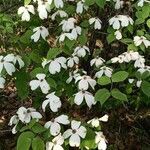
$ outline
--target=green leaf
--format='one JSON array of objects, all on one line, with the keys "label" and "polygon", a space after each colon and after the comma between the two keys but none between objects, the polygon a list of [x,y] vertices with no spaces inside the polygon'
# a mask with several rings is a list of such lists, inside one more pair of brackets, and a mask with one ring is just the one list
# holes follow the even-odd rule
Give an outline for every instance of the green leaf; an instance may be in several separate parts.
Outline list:
[{"label": "green leaf", "polygon": [[150,82],[144,81],[143,80],[141,87],[142,90],[144,94],[148,96],[149,98],[150,96]]},{"label": "green leaf", "polygon": [[56,88],[57,86],[56,81],[52,78],[48,78],[47,81],[49,83],[50,87]]},{"label": "green leaf", "polygon": [[46,131],[46,127],[45,129],[41,124],[37,123],[35,123],[32,127],[32,131],[35,133],[41,133],[45,131]]},{"label": "green leaf", "polygon": [[107,0],[95,0],[96,4],[101,8],[104,8],[106,1]]},{"label": "green leaf", "polygon": [[107,40],[108,44],[109,44],[115,40],[116,39],[114,34],[110,34],[107,36]]},{"label": "green leaf", "polygon": [[16,72],[16,79],[15,83],[17,90],[18,96],[22,99],[24,99],[28,97],[29,91],[28,83],[30,78],[29,79],[29,74],[26,72],[22,70],[18,71],[20,72]]},{"label": "green leaf", "polygon": [[27,132],[23,132],[19,137],[17,141],[17,150],[29,150],[32,142],[33,137],[34,139],[34,134],[32,132],[28,131]]},{"label": "green leaf", "polygon": [[30,74],[31,78],[35,78],[38,73],[44,73],[44,69],[40,67],[36,68],[30,72]]},{"label": "green leaf", "polygon": [[103,76],[98,79],[98,84],[102,85],[106,85],[111,83],[111,82],[110,78],[106,76]]},{"label": "green leaf", "polygon": [[107,89],[103,88],[105,89],[101,89],[96,92],[95,96],[95,100],[100,102],[102,106],[110,96],[110,93]]},{"label": "green leaf", "polygon": [[24,5],[28,5],[31,1],[32,0],[24,0]]},{"label": "green leaf", "polygon": [[128,72],[124,71],[120,71],[112,75],[112,82],[120,82],[125,80],[128,76],[129,75]]},{"label": "green leaf", "polygon": [[123,93],[121,92],[117,89],[113,89],[111,92],[112,97],[118,100],[124,101],[128,101],[127,96]]},{"label": "green leaf", "polygon": [[45,146],[44,142],[41,138],[37,137],[33,139],[32,144],[32,150],[45,150]]},{"label": "green leaf", "polygon": [[47,58],[48,59],[50,59],[48,60],[56,58],[56,56],[60,54],[60,53],[63,51],[58,48],[52,48],[48,51]]},{"label": "green leaf", "polygon": [[89,6],[94,4],[95,2],[95,0],[85,0],[85,5]]},{"label": "green leaf", "polygon": [[146,22],[148,27],[150,28],[150,19],[148,19],[147,22]]},{"label": "green leaf", "polygon": [[34,33],[30,30],[28,30],[19,38],[21,39],[19,39],[21,43],[26,44],[30,44],[31,40],[31,35]]}]

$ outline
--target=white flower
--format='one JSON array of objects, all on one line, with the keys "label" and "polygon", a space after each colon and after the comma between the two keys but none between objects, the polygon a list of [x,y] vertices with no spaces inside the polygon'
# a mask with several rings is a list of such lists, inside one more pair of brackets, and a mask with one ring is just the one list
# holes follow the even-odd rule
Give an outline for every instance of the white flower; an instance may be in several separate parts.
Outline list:
[{"label": "white flower", "polygon": [[91,106],[96,104],[96,102],[93,95],[89,92],[87,91],[79,91],[79,92],[75,94],[74,103],[78,105],[81,105],[82,101],[83,103],[84,98],[89,108],[91,108]]},{"label": "white flower", "polygon": [[150,3],[150,1],[148,0],[139,0],[137,5],[140,7],[143,7],[144,6],[144,2]]},{"label": "white flower", "polygon": [[118,30],[113,34],[115,35],[117,40],[118,40],[122,39],[122,35],[120,31]]},{"label": "white flower", "polygon": [[100,126],[100,121],[105,122],[109,121],[108,120],[108,115],[104,115],[103,117],[99,118],[93,118],[93,119],[88,121],[87,123],[93,125],[91,126],[96,128]]},{"label": "white flower", "polygon": [[54,0],[54,4],[56,8],[63,8],[64,5],[63,0]]},{"label": "white flower", "polygon": [[60,133],[59,135],[55,137],[52,141],[53,142],[47,142],[46,145],[46,150],[64,150],[64,148],[62,146],[63,142],[64,144],[64,139],[62,135]]},{"label": "white flower", "polygon": [[68,15],[65,11],[61,10],[56,11],[53,15],[52,13],[51,19],[52,17],[52,20],[56,20],[55,19],[58,14],[61,18],[66,17],[68,17]]},{"label": "white flower", "polygon": [[137,87],[141,87],[142,81],[143,80],[138,80],[140,81],[137,81],[136,85]]},{"label": "white flower", "polygon": [[96,67],[100,67],[105,61],[104,59],[100,57],[95,57],[97,58],[92,59],[90,63],[91,67],[92,66],[95,64]]},{"label": "white flower", "polygon": [[12,116],[10,120],[8,125],[10,126],[15,125],[12,129],[12,133],[14,134],[18,133],[17,132],[16,128],[19,121],[19,119],[17,115],[13,115],[15,116]]},{"label": "white flower", "polygon": [[36,76],[38,80],[34,80],[30,81],[31,90],[36,90],[39,86],[41,88],[42,92],[42,93],[47,94],[50,89],[50,87],[46,80],[45,79],[46,75],[41,73],[39,74],[36,75]]},{"label": "white flower", "polygon": [[138,69],[138,71],[142,74],[147,71],[150,72],[150,66],[145,66],[143,67]]},{"label": "white flower", "polygon": [[17,112],[19,119],[20,121],[21,119],[22,123],[29,123],[31,121],[31,117],[33,119],[37,119],[37,121],[42,118],[42,116],[39,112],[35,112],[37,111],[33,108],[27,108],[27,109],[24,107],[20,107]]},{"label": "white flower", "polygon": [[77,3],[76,13],[81,14],[82,14],[84,9],[87,10],[88,8],[88,6],[85,6],[84,1],[84,0],[80,1]]},{"label": "white flower", "polygon": [[143,43],[147,49],[150,45],[150,41],[145,38],[147,37],[141,36],[135,36],[134,38],[134,42],[135,46],[139,46]]},{"label": "white flower", "polygon": [[79,80],[78,87],[80,90],[87,90],[89,88],[89,84],[92,88],[93,90],[96,84],[96,81],[89,76],[85,75],[82,76],[79,76],[77,77],[75,82],[78,82]]},{"label": "white flower", "polygon": [[67,61],[65,57],[59,57],[57,58],[53,59],[55,60],[44,61],[42,64],[43,67],[45,67],[45,65],[49,63],[49,71],[51,74],[55,74],[60,72],[61,70],[61,68],[67,69],[66,62]]},{"label": "white flower", "polygon": [[13,63],[16,64],[18,62],[20,70],[23,66],[24,67],[25,64],[24,63],[22,59],[21,60],[21,56],[17,55],[14,55],[14,58]]},{"label": "white flower", "polygon": [[61,103],[60,98],[55,95],[55,92],[53,92],[51,93],[46,96],[47,100],[45,100],[42,104],[42,108],[45,113],[45,109],[48,104],[49,104],[50,109],[54,112],[57,112],[60,107],[61,107]]},{"label": "white flower", "polygon": [[[22,15],[22,21],[29,21],[30,20],[30,13],[35,14],[33,5],[26,5],[26,6],[22,6],[18,9],[18,15]],[[29,12],[31,12],[29,13]]]},{"label": "white flower", "polygon": [[112,76],[112,72],[113,70],[111,68],[104,66],[100,68],[100,72],[99,70],[95,75],[95,77],[99,78],[104,74],[108,77],[110,78]]},{"label": "white flower", "polygon": [[4,88],[5,80],[4,78],[0,76],[0,89]]},{"label": "white flower", "polygon": [[90,53],[90,51],[88,47],[86,46],[81,46],[83,47],[79,46],[75,48],[74,51],[74,55],[77,55],[79,57],[85,57],[86,56],[86,52]]},{"label": "white flower", "polygon": [[49,121],[45,124],[45,128],[50,128],[50,131],[51,135],[55,136],[59,134],[61,130],[61,128],[60,124],[66,125],[70,123],[69,119],[68,121],[68,116],[66,115],[62,115],[58,116],[58,117],[53,119],[50,121]]},{"label": "white flower", "polygon": [[134,67],[137,68],[141,68],[145,67],[145,60],[143,56],[139,56],[138,60],[137,58],[134,64]]},{"label": "white flower", "polygon": [[1,56],[0,57],[0,74],[2,71],[4,67],[6,71],[9,75],[12,75],[13,71],[14,73],[16,69],[15,68],[15,67],[13,63],[14,59],[14,55],[10,54],[6,55],[5,57]]},{"label": "white flower", "polygon": [[65,32],[69,32],[70,30],[75,28],[75,25],[76,19],[73,18],[69,18],[69,19],[61,21],[60,25],[62,25],[62,30]]},{"label": "white flower", "polygon": [[118,30],[119,29],[120,29],[122,25],[122,27],[126,27],[130,24],[133,25],[133,21],[132,18],[128,17],[130,16],[121,15],[117,15],[113,17],[109,20],[109,24],[113,26],[113,28]]},{"label": "white flower", "polygon": [[94,18],[90,18],[89,21],[90,25],[94,23],[94,28],[97,29],[101,29],[101,27],[102,21],[98,18],[94,17],[96,18],[92,17]]},{"label": "white flower", "polygon": [[39,16],[43,21],[43,19],[47,19],[48,15],[48,13],[50,10],[49,3],[48,2],[40,1],[38,2],[38,6],[37,10],[39,14]]},{"label": "white flower", "polygon": [[128,79],[128,80],[131,85],[134,81],[134,79]]},{"label": "white flower", "polygon": [[81,31],[82,31],[81,27],[77,26],[76,27],[72,29],[71,34],[74,40],[76,40],[79,34],[80,35],[81,35]]},{"label": "white flower", "polygon": [[74,56],[67,58],[67,66],[71,68],[76,64],[79,64],[79,58],[77,56]]},{"label": "white flower", "polygon": [[115,5],[115,9],[119,9],[123,7],[124,1],[118,0],[113,0],[115,3],[116,1]]},{"label": "white flower", "polygon": [[33,42],[37,42],[40,38],[40,35],[45,41],[46,38],[49,34],[48,30],[46,30],[48,29],[43,26],[39,26],[41,27],[37,27],[33,29],[34,34],[31,36],[31,39],[35,41]]},{"label": "white flower", "polygon": [[60,44],[62,41],[63,43],[66,37],[70,40],[74,40],[74,38],[72,34],[70,33],[63,33],[59,36],[59,40]]},{"label": "white flower", "polygon": [[79,121],[75,121],[74,119],[71,123],[71,128],[73,129],[69,129],[65,131],[63,135],[65,139],[69,138],[69,143],[71,147],[78,147],[80,146],[80,142],[81,142],[80,138],[85,138],[87,131],[85,127],[83,126],[81,126],[81,122]]},{"label": "white flower", "polygon": [[106,145],[107,141],[107,139],[106,141],[104,134],[103,136],[103,132],[96,132],[95,142],[98,146],[98,150],[106,150],[107,148],[107,143]]}]

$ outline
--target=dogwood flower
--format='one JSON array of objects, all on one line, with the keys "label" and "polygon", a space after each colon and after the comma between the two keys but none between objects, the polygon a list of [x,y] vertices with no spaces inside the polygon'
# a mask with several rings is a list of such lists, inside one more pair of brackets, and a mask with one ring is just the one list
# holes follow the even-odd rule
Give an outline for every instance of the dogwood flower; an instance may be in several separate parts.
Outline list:
[{"label": "dogwood flower", "polygon": [[64,41],[66,38],[66,37],[70,40],[74,40],[74,38],[73,34],[69,33],[62,33],[59,37],[59,43],[64,42]]},{"label": "dogwood flower", "polygon": [[139,56],[139,58],[135,60],[134,67],[137,68],[141,68],[145,67],[145,60],[143,56]]},{"label": "dogwood flower", "polygon": [[118,30],[116,31],[115,31],[114,35],[115,35],[117,40],[118,40],[122,39],[122,35],[120,31]]},{"label": "dogwood flower", "polygon": [[95,57],[97,58],[92,59],[90,63],[90,64],[92,67],[95,63],[95,65],[98,69],[105,61],[104,59],[100,57]]},{"label": "dogwood flower", "polygon": [[17,115],[13,115],[15,116],[12,116],[10,120],[8,125],[10,126],[14,125],[14,127],[12,129],[12,133],[15,134],[17,133],[17,129],[16,128],[19,121],[19,119]]},{"label": "dogwood flower", "polygon": [[113,70],[111,68],[104,66],[100,68],[100,72],[99,70],[95,75],[95,77],[99,78],[102,77],[103,73],[104,74],[108,77],[110,78],[112,76],[112,72]]},{"label": "dogwood flower", "polygon": [[99,118],[93,118],[93,119],[88,121],[87,123],[93,125],[91,126],[96,128],[100,126],[100,121],[105,122],[109,121],[108,120],[108,115],[104,115],[103,117]]},{"label": "dogwood flower", "polygon": [[80,36],[82,31],[81,27],[77,26],[76,27],[72,29],[71,34],[74,40],[76,40],[78,36],[79,34]]},{"label": "dogwood flower", "polygon": [[88,8],[89,7],[84,4],[85,0],[81,0],[83,1],[79,1],[77,4],[76,11],[76,13],[81,14],[82,14],[84,9],[87,10]]},{"label": "dogwood flower", "polygon": [[39,16],[43,21],[43,19],[47,19],[48,16],[48,12],[50,12],[50,6],[48,2],[40,1],[38,1],[38,6],[37,10],[39,14]]},{"label": "dogwood flower", "polygon": [[50,87],[46,80],[45,79],[46,75],[41,73],[39,74],[36,75],[36,76],[38,80],[33,80],[29,82],[31,83],[29,83],[31,87],[31,90],[36,90],[39,86],[42,91],[42,93],[47,94],[50,89]]},{"label": "dogwood flower", "polygon": [[72,80],[77,78],[77,77],[81,75],[78,73],[78,69],[75,70],[70,72],[69,73],[69,77],[66,81],[66,83],[68,83],[69,84]]},{"label": "dogwood flower", "polygon": [[47,98],[42,104],[42,108],[45,113],[45,109],[48,104],[49,104],[50,109],[54,112],[57,112],[60,107],[61,107],[61,103],[60,98],[55,95],[55,92],[53,92],[49,94],[45,97]]},{"label": "dogwood flower", "polygon": [[143,7],[144,6],[144,2],[150,3],[150,1],[148,0],[138,0],[138,4],[136,4],[140,7]]},{"label": "dogwood flower", "polygon": [[109,20],[109,24],[113,26],[113,28],[118,30],[119,29],[120,29],[122,25],[122,27],[126,27],[130,24],[133,25],[133,21],[132,18],[128,17],[130,16],[121,15],[117,15],[113,17]]},{"label": "dogwood flower", "polygon": [[54,14],[53,13],[51,17],[53,21],[54,19],[55,21],[56,16],[58,16],[58,14],[61,18],[68,17],[68,15],[65,11],[61,10],[56,11]]},{"label": "dogwood flower", "polygon": [[79,82],[78,83],[78,88],[81,90],[86,90],[90,87],[88,86],[91,86],[93,90],[96,84],[96,81],[89,76],[85,75],[82,76],[78,76],[75,80],[75,83]]},{"label": "dogwood flower", "polygon": [[150,66],[146,66],[139,68],[138,70],[136,70],[142,74],[147,71],[150,72]]},{"label": "dogwood flower", "polygon": [[90,25],[94,23],[94,28],[100,30],[101,28],[102,21],[98,18],[95,17],[94,19],[94,17],[89,19],[89,23]]},{"label": "dogwood flower", "polygon": [[24,63],[21,57],[22,56],[11,54],[14,56],[13,63],[16,64],[18,62],[20,70],[23,66],[24,67],[25,64]]},{"label": "dogwood flower", "polygon": [[143,80],[138,80],[136,83],[137,88],[138,87],[141,87],[142,81]]},{"label": "dogwood flower", "polygon": [[64,4],[63,0],[54,0],[54,4],[56,8],[63,8]]},{"label": "dogwood flower", "polygon": [[38,120],[37,121],[42,118],[42,115],[33,108],[27,108],[27,109],[24,107],[20,107],[17,112],[17,114],[20,121],[21,119],[22,123],[29,123],[31,120],[31,118],[34,119]]},{"label": "dogwood flower", "polygon": [[59,57],[57,58],[53,59],[55,60],[51,60],[47,61],[47,60],[42,63],[43,68],[44,67],[49,63],[49,71],[51,74],[55,74],[60,72],[61,70],[61,68],[67,69],[66,62],[67,61],[65,57]]},{"label": "dogwood flower", "polygon": [[21,6],[18,10],[18,15],[22,15],[22,21],[29,21],[30,19],[30,13],[35,14],[35,13],[33,5],[28,5],[24,6]]},{"label": "dogwood flower", "polygon": [[93,95],[89,92],[87,91],[79,91],[79,92],[75,94],[74,103],[78,105],[81,105],[82,101],[83,103],[84,98],[89,108],[91,108],[91,106],[96,104],[96,102]]},{"label": "dogwood flower", "polygon": [[67,66],[71,68],[76,64],[79,64],[79,58],[76,56],[72,55],[72,57],[67,58]]},{"label": "dogwood flower", "polygon": [[45,41],[46,38],[49,34],[48,30],[46,30],[48,29],[43,26],[39,26],[41,27],[37,27],[33,29],[34,34],[31,36],[31,39],[35,41],[33,42],[37,42],[40,38],[40,35]]},{"label": "dogwood flower", "polygon": [[75,28],[75,25],[76,19],[73,18],[69,18],[69,19],[61,21],[60,25],[62,25],[62,30],[65,32],[69,32],[70,30]]},{"label": "dogwood flower", "polygon": [[12,75],[13,71],[14,73],[16,69],[15,68],[14,63],[13,65],[14,57],[12,54],[7,54],[9,55],[4,56],[6,57],[0,56],[0,74],[2,71],[4,67],[6,71],[9,75]]},{"label": "dogwood flower", "polygon": [[115,3],[116,1],[115,5],[115,9],[117,9],[117,10],[123,7],[124,1],[120,0],[113,0]]},{"label": "dogwood flower", "polygon": [[3,89],[4,88],[5,80],[4,78],[0,76],[0,89]]},{"label": "dogwood flower", "polygon": [[143,43],[147,49],[150,45],[150,41],[145,38],[147,37],[141,36],[135,36],[134,38],[134,42],[135,46],[139,46]]},{"label": "dogwood flower", "polygon": [[81,46],[83,47],[79,46],[74,49],[74,53],[73,54],[78,56],[79,57],[85,57],[86,53],[86,52],[90,53],[90,51],[88,47],[86,46]]},{"label": "dogwood flower", "polygon": [[86,136],[87,131],[85,127],[83,126],[81,126],[81,122],[79,121],[72,120],[71,125],[71,129],[66,130],[63,134],[63,135],[65,139],[69,138],[69,143],[71,147],[79,147],[80,145],[81,139],[79,138],[83,138],[83,140]]},{"label": "dogwood flower", "polygon": [[64,150],[64,147],[63,149],[62,145],[64,142],[64,138],[60,133],[59,135],[54,138],[53,138],[52,142],[47,142],[46,145],[46,150]]},{"label": "dogwood flower", "polygon": [[96,132],[95,142],[98,146],[98,150],[106,150],[107,148],[107,143],[106,145],[107,141],[104,135],[103,136],[103,132]]},{"label": "dogwood flower", "polygon": [[50,131],[51,135],[55,136],[59,134],[61,129],[61,128],[60,124],[67,125],[70,123],[70,122],[67,115],[61,115],[55,118],[50,121],[47,122],[44,127],[48,129],[49,127],[50,129]]}]

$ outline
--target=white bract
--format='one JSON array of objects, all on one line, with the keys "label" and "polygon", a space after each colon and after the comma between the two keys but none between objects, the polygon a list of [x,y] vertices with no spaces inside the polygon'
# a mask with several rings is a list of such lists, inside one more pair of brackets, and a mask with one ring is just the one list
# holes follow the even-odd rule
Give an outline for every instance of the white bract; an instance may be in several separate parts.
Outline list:
[{"label": "white bract", "polygon": [[79,46],[75,48],[74,51],[74,55],[77,55],[79,57],[85,57],[87,52],[90,53],[90,51],[88,47],[86,46]]},{"label": "white bract", "polygon": [[99,118],[94,118],[88,121],[87,123],[93,125],[91,126],[96,128],[100,126],[100,121],[105,122],[109,121],[108,120],[108,115],[104,115],[103,117]]},{"label": "white bract", "polygon": [[93,104],[94,106],[96,103],[94,96],[89,92],[87,91],[79,91],[79,92],[75,94],[74,103],[78,105],[82,105],[80,104],[83,102],[84,98],[89,108],[91,108]]},{"label": "white bract", "polygon": [[58,14],[61,18],[68,17],[68,15],[65,11],[61,10],[56,11],[54,14],[53,13],[51,17],[53,21],[54,19],[55,21],[56,16],[58,16]]},{"label": "white bract", "polygon": [[37,10],[39,14],[39,16],[43,21],[43,19],[47,19],[48,16],[48,12],[50,12],[50,6],[48,2],[40,1],[38,1],[38,6]]},{"label": "white bract", "polygon": [[136,71],[138,71],[142,74],[147,71],[150,72],[150,66],[145,66],[140,68]]},{"label": "white bract", "polygon": [[94,65],[98,68],[106,61],[104,59],[100,57],[97,57],[95,58],[90,61],[90,65],[93,66]]},{"label": "white bract", "polygon": [[71,147],[79,147],[80,145],[81,139],[79,138],[83,138],[84,139],[86,135],[87,131],[85,127],[83,126],[81,126],[81,122],[80,121],[76,121],[74,120],[72,121],[71,122],[71,129],[66,130],[63,135],[65,139],[69,138],[69,143]]},{"label": "white bract", "polygon": [[41,27],[37,27],[33,29],[34,34],[31,36],[31,39],[35,41],[33,42],[37,42],[40,38],[41,36],[45,41],[46,39],[46,38],[49,34],[48,29],[43,26],[39,26]]},{"label": "white bract", "polygon": [[11,117],[8,125],[10,126],[14,125],[14,127],[12,129],[12,133],[14,134],[18,133],[17,132],[16,128],[19,121],[19,119],[17,115],[15,115]]},{"label": "white bract", "polygon": [[36,75],[36,76],[38,80],[34,80],[30,81],[31,90],[36,90],[39,86],[40,88],[42,92],[42,93],[47,94],[50,89],[50,87],[46,80],[45,81],[46,75],[41,73],[39,74]]},{"label": "white bract", "polygon": [[5,80],[4,78],[0,76],[0,89],[4,88]]},{"label": "white bract", "polygon": [[107,148],[107,143],[106,145],[107,141],[104,135],[103,136],[103,132],[96,132],[95,142],[98,146],[98,150],[106,150]]},{"label": "white bract", "polygon": [[116,1],[115,5],[115,9],[117,9],[117,10],[121,8],[123,8],[124,1],[120,0],[113,0],[115,3]]},{"label": "white bract", "polygon": [[95,77],[99,78],[102,77],[103,74],[110,78],[112,75],[113,69],[112,69],[108,67],[104,66],[100,68],[100,72],[99,70],[95,75]]},{"label": "white bract", "polygon": [[30,119],[36,119],[37,121],[42,118],[42,115],[33,108],[27,108],[27,109],[24,107],[20,107],[17,112],[17,114],[20,121],[21,119],[22,123],[28,123],[32,120]]},{"label": "white bract", "polygon": [[64,150],[64,147],[63,149],[62,145],[64,142],[64,137],[60,134],[51,140],[53,141],[51,142],[47,142],[46,145],[46,150]]},{"label": "white bract", "polygon": [[84,4],[85,0],[81,0],[83,1],[79,1],[77,4],[76,11],[76,13],[81,14],[82,14],[84,9],[87,10],[88,8],[89,7]]},{"label": "white bract", "polygon": [[42,66],[45,67],[48,63],[49,65],[49,71],[51,74],[55,74],[60,72],[61,70],[61,68],[67,69],[66,62],[67,61],[65,57],[57,57],[59,58],[55,58],[54,60],[47,60],[43,61]]},{"label": "white bract", "polygon": [[70,123],[69,119],[67,115],[61,115],[55,118],[50,121],[49,121],[45,124],[45,128],[49,129],[47,128],[51,129],[50,130],[51,135],[55,136],[59,134],[61,130],[61,128],[60,124],[67,125]]},{"label": "white bract", "polygon": [[75,83],[79,82],[78,83],[78,88],[81,90],[86,90],[90,87],[92,87],[93,90],[96,85],[96,81],[89,76],[85,75],[82,76],[78,76],[75,80]]},{"label": "white bract", "polygon": [[56,8],[63,8],[64,4],[63,0],[54,0],[54,4]]},{"label": "white bract", "polygon": [[113,17],[109,20],[109,24],[112,25],[113,28],[118,30],[119,29],[122,27],[126,27],[130,24],[133,25],[133,21],[132,18],[128,17],[130,16],[121,15],[117,15]]},{"label": "white bract", "polygon": [[72,57],[67,58],[67,66],[71,68],[76,64],[79,64],[79,58],[76,56],[72,55]]},{"label": "white bract", "polygon": [[21,6],[18,10],[18,15],[22,15],[22,21],[29,21],[30,19],[30,13],[35,14],[35,13],[33,5],[28,5],[24,6]]},{"label": "white bract", "polygon": [[115,35],[117,40],[118,40],[122,39],[122,35],[120,31],[118,30],[116,31],[115,31],[114,35]]},{"label": "white bract", "polygon": [[14,55],[13,54],[9,54],[7,55],[4,57],[5,56],[0,56],[0,74],[2,72],[3,68],[4,68],[9,75],[13,75],[11,74],[14,73],[16,69],[15,68],[14,63],[13,65],[14,61]]},{"label": "white bract", "polygon": [[19,65],[20,70],[23,66],[24,67],[25,64],[24,63],[21,57],[22,56],[12,54],[14,55],[14,59],[13,62],[14,64],[18,63]]},{"label": "white bract", "polygon": [[70,40],[74,40],[74,37],[72,33],[62,33],[59,37],[59,43],[64,42],[64,41],[66,38],[66,37]]},{"label": "white bract", "polygon": [[49,104],[50,109],[54,112],[57,112],[60,107],[61,107],[61,103],[60,98],[55,95],[55,92],[53,92],[49,94],[45,97],[47,98],[42,104],[42,108],[45,113],[45,109],[48,104]]},{"label": "white bract", "polygon": [[77,26],[74,28],[73,28],[70,34],[71,34],[74,40],[76,40],[78,37],[79,34],[80,36],[82,31],[81,27]]},{"label": "white bract", "polygon": [[98,18],[94,17],[89,19],[89,24],[91,24],[89,25],[94,24],[94,29],[96,29],[100,30],[102,26],[101,27],[102,21]]},{"label": "white bract", "polygon": [[75,25],[76,19],[73,18],[69,18],[69,19],[61,21],[60,25],[62,25],[62,30],[65,32],[69,32],[70,30],[75,28]]},{"label": "white bract", "polygon": [[135,60],[134,67],[137,68],[141,68],[145,67],[145,60],[143,56],[139,56],[139,58]]},{"label": "white bract", "polygon": [[77,78],[77,77],[81,75],[78,73],[78,69],[75,70],[70,72],[69,73],[69,77],[66,81],[66,83],[68,83],[69,84],[72,80]]},{"label": "white bract", "polygon": [[143,43],[147,49],[150,45],[150,41],[145,38],[147,37],[141,36],[135,36],[134,38],[134,42],[135,46],[139,46]]},{"label": "white bract", "polygon": [[143,7],[145,2],[150,3],[150,1],[148,0],[138,0],[138,4],[136,4],[140,7]]}]

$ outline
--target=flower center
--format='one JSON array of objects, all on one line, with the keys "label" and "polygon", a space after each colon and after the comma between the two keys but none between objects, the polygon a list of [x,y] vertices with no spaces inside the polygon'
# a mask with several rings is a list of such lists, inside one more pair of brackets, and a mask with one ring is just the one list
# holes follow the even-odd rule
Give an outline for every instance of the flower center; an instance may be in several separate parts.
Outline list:
[{"label": "flower center", "polygon": [[71,132],[73,132],[74,135],[77,131],[75,129]]}]

